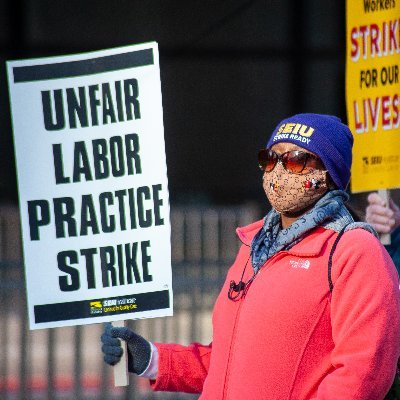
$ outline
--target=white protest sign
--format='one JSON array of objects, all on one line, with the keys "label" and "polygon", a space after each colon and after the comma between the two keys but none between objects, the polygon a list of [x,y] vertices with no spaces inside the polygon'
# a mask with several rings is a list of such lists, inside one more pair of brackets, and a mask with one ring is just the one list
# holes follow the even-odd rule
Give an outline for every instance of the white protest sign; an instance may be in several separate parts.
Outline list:
[{"label": "white protest sign", "polygon": [[86,324],[135,318],[145,318],[172,315],[172,293],[169,208],[158,49],[157,43],[143,44],[83,54],[7,62],[7,67],[12,115],[17,170],[30,329]]}]

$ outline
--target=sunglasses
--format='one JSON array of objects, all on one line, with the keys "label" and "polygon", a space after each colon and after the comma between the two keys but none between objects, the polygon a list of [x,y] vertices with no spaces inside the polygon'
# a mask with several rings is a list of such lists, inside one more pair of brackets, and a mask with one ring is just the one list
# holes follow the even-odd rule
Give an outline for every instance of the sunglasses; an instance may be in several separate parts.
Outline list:
[{"label": "sunglasses", "polygon": [[320,158],[310,153],[302,151],[295,150],[286,152],[282,154],[278,154],[274,151],[270,149],[261,149],[258,154],[258,160],[260,169],[264,172],[271,172],[275,167],[279,160],[287,171],[297,174],[301,174],[306,167],[317,169],[324,169],[323,164]]}]

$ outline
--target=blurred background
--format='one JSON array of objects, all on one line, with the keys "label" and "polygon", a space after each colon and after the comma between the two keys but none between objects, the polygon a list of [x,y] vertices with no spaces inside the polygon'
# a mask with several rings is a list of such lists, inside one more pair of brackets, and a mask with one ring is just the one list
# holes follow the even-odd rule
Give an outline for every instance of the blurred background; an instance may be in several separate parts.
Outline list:
[{"label": "blurred background", "polygon": [[10,60],[77,53],[151,41],[159,42],[166,147],[171,203],[186,203],[235,204],[250,200],[265,204],[256,159],[258,149],[264,146],[272,130],[283,118],[298,112],[317,112],[334,114],[346,120],[344,85],[345,49],[345,1],[323,2],[316,0],[252,0],[195,0],[179,1],[147,0],[137,1],[120,0],[116,2],[97,0],[0,0],[0,119],[1,183],[0,197],[3,202],[15,203],[17,198],[5,61]]},{"label": "blurred background", "polygon": [[[157,40],[159,45],[166,148],[171,209],[174,298],[175,317],[128,323],[150,340],[178,341],[184,344],[194,341],[211,342],[211,312],[214,301],[238,246],[234,231],[236,226],[245,224],[264,215],[268,209],[257,164],[257,150],[265,145],[273,128],[284,118],[299,111],[334,114],[346,121],[345,90],[345,1],[293,0],[196,0],[177,1],[155,0],[128,1],[82,0],[0,0],[0,286],[2,338],[0,342],[0,399],[196,399],[194,395],[151,394],[146,383],[132,377],[130,387],[118,389],[113,388],[112,371],[101,360],[99,338],[102,326],[96,325],[29,332],[27,325],[14,155],[5,61],[10,60],[79,53]],[[353,207],[363,212],[366,193],[351,197]]]}]

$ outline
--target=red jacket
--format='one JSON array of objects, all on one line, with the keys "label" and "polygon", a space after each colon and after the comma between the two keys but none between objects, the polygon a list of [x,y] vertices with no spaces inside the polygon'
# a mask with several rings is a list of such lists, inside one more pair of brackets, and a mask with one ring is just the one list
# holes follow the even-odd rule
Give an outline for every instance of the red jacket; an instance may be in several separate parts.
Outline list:
[{"label": "red jacket", "polygon": [[[397,360],[400,354],[400,308],[398,275],[388,253],[375,237],[365,230],[357,229],[346,232],[339,242],[333,258],[332,278],[334,285],[332,295],[329,289],[327,267],[329,254],[337,232],[318,228],[288,251],[280,251],[267,261],[249,287],[245,297],[236,301],[229,300],[227,296],[230,280],[238,282],[249,255],[249,248],[252,238],[262,225],[260,221],[236,231],[243,243],[214,307],[212,344],[206,346],[196,343],[186,346],[171,344],[156,344],[159,352],[159,367],[157,379],[151,383],[154,390],[195,392],[202,393],[201,400],[264,400],[293,399],[376,400],[383,399],[393,380]],[[243,280],[248,280],[253,273],[250,261]]]}]

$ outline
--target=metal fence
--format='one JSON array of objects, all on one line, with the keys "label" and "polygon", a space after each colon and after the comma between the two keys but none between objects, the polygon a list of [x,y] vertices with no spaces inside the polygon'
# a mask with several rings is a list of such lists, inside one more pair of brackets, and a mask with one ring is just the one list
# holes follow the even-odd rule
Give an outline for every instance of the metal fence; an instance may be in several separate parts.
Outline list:
[{"label": "metal fence", "polygon": [[[122,388],[114,387],[112,369],[102,361],[99,338],[103,328],[102,324],[58,328],[29,331],[28,326],[23,266],[21,256],[20,228],[18,210],[14,207],[1,206],[0,211],[0,395],[0,400],[17,399],[72,399],[76,400],[103,399],[197,399],[196,395],[150,392],[148,381],[130,375],[130,385]],[[223,282],[227,269],[235,257],[239,243],[235,235],[236,226],[244,225],[259,217],[259,210],[251,205],[233,207],[213,207],[209,208],[179,207],[171,209],[173,281],[174,295],[174,317],[129,321],[128,325],[150,340],[187,344],[193,341],[208,343],[212,340],[211,314],[214,301]],[[45,281],[42,290],[46,289]]]}]

